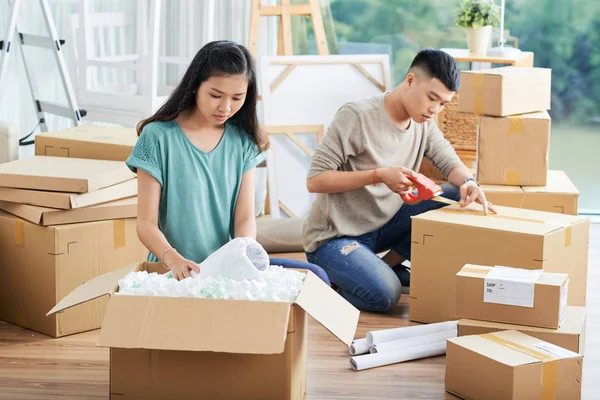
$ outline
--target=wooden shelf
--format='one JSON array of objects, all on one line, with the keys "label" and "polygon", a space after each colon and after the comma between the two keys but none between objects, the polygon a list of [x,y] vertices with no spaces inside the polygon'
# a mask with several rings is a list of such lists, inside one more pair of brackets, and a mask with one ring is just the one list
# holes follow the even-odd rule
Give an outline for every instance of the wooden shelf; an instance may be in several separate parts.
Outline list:
[{"label": "wooden shelf", "polygon": [[503,64],[521,67],[533,67],[534,61],[534,53],[522,51],[516,54],[514,58],[507,58],[476,55],[470,54],[468,49],[450,48],[441,48],[441,50],[449,54],[459,62],[473,62],[488,63]]}]

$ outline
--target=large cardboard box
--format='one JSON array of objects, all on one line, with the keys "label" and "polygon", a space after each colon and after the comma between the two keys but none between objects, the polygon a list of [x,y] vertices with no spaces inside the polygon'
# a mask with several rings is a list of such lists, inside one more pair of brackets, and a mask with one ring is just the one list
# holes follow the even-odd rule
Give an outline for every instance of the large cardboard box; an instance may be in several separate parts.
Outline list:
[{"label": "large cardboard box", "polygon": [[123,162],[114,161],[38,156],[33,156],[26,158],[0,164],[0,187],[54,191],[58,192],[85,193],[105,188],[137,177]]},{"label": "large cardboard box", "polygon": [[[119,295],[117,281],[132,271],[164,272],[164,267],[157,263],[140,263],[99,277],[81,285],[57,304],[48,314],[52,314],[97,297],[111,294],[99,338],[99,346],[110,348],[110,395],[122,399],[144,398],[209,399],[302,399],[306,389],[307,319],[309,315],[324,326],[343,343],[350,345],[354,336],[360,312],[312,273],[308,270],[300,292],[294,303],[277,302]],[[346,362],[340,359],[340,368],[347,368]]]},{"label": "large cardboard box", "polygon": [[565,273],[569,275],[568,305],[585,305],[588,256],[589,218],[498,206],[498,214],[483,215],[480,205],[473,204],[463,209],[458,206],[449,206],[412,217],[411,283],[409,319],[419,322],[440,322],[454,319],[455,276],[465,264],[490,265],[500,265],[528,269],[542,269],[547,272]]},{"label": "large cardboard box", "polygon": [[137,179],[130,179],[130,180],[91,192],[85,193],[70,193],[23,189],[0,187],[0,201],[45,207],[57,209],[68,210],[87,207],[127,198],[137,196]]},{"label": "large cardboard box", "polygon": [[568,285],[568,275],[560,273],[550,273],[539,270],[528,270],[506,267],[492,267],[467,264],[456,276],[455,313],[457,317],[488,321],[552,328],[556,329],[560,327],[566,318]]},{"label": "large cardboard box", "polygon": [[494,185],[481,185],[489,201],[496,205],[520,208],[574,215],[578,215],[578,209],[579,191],[568,177],[564,171],[553,170],[549,170],[547,174],[547,181],[545,185],[541,186],[516,186]]},{"label": "large cardboard box", "polygon": [[481,184],[546,186],[549,152],[551,120],[546,110],[541,112],[505,117],[494,117],[484,116],[480,117],[477,147],[477,179]]},{"label": "large cardboard box", "polygon": [[522,325],[517,325],[467,319],[460,319],[458,322],[458,336],[477,335],[507,330],[515,330],[580,354],[584,355],[586,324],[586,307],[567,306],[566,319],[559,329],[541,328]]},{"label": "large cardboard box", "polygon": [[53,337],[58,337],[100,328],[107,299],[98,299],[50,316],[45,315],[56,303],[82,283],[104,273],[146,259],[148,252],[136,236],[136,219],[127,219],[48,227],[41,227],[0,211],[0,319]]},{"label": "large cardboard box", "polygon": [[547,110],[551,109],[551,70],[546,68],[517,67],[510,66],[506,67],[494,68],[482,70],[461,71],[461,84],[458,111],[480,115],[497,116],[507,116]]},{"label": "large cardboard box", "polygon": [[453,338],[447,341],[445,386],[447,391],[463,399],[496,400],[547,399],[564,400],[576,400],[581,398],[582,356],[578,354],[516,331],[505,331],[494,333]]},{"label": "large cardboard box", "polygon": [[133,197],[125,199],[114,201],[84,208],[80,208],[69,210],[54,209],[45,207],[34,206],[23,204],[0,201],[0,209],[22,218],[33,223],[44,226],[68,224],[87,222],[128,218],[135,218],[137,215],[137,197]]},{"label": "large cardboard box", "polygon": [[60,131],[50,132],[44,132],[36,135],[35,146],[35,154],[41,156],[49,156],[105,160],[124,161],[129,157],[138,139],[136,129],[110,126],[90,125],[83,125]]}]

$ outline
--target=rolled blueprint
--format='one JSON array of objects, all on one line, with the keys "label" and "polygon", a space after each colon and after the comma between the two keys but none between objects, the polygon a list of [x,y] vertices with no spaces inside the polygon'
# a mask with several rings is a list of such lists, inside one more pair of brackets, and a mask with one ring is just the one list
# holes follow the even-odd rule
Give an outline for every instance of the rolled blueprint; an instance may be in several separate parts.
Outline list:
[{"label": "rolled blueprint", "polygon": [[353,341],[349,348],[349,351],[350,355],[356,355],[365,354],[369,352],[369,346],[366,338],[360,338],[362,339],[357,339]]},{"label": "rolled blueprint", "polygon": [[457,325],[458,321],[447,321],[445,322],[428,324],[381,330],[367,332],[366,336],[369,347],[379,343],[397,340],[417,336],[453,330],[457,330]]},{"label": "rolled blueprint", "polygon": [[368,354],[350,357],[350,365],[352,370],[358,371],[371,368],[398,363],[418,359],[442,355],[446,352],[446,340],[425,345],[424,345],[407,348],[381,353]]},{"label": "rolled blueprint", "polygon": [[444,341],[449,338],[457,337],[457,330],[449,330],[447,331],[434,333],[430,334],[411,337],[387,342],[381,342],[370,347],[370,353],[378,353],[397,352],[398,350],[407,349],[412,347],[425,345]]}]

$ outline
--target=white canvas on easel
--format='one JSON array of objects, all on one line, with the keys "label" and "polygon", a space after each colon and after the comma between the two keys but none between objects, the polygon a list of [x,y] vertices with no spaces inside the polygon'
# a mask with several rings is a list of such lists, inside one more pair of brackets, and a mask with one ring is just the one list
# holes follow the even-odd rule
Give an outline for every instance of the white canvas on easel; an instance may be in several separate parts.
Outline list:
[{"label": "white canvas on easel", "polygon": [[[388,54],[376,55],[276,56],[264,56],[260,58],[259,75],[259,91],[261,95],[262,123],[268,126],[283,126],[322,125],[326,132],[338,109],[345,103],[362,99],[391,90],[390,64]],[[267,167],[270,178],[268,184],[271,217],[280,219],[280,202],[287,206],[282,212],[287,216],[305,217],[316,195],[307,192],[305,179],[312,159],[307,153],[283,136],[270,136],[271,146]],[[298,135],[299,139],[310,149],[316,149],[316,139],[314,135]]]}]

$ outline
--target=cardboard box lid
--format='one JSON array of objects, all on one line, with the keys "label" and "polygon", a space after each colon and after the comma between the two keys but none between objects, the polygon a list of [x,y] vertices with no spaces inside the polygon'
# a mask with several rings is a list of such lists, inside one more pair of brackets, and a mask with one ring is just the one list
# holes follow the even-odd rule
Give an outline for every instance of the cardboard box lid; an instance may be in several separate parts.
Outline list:
[{"label": "cardboard box lid", "polygon": [[135,146],[138,139],[137,133],[135,128],[129,128],[112,126],[94,125],[83,125],[59,131],[39,133],[36,138],[44,137],[96,143],[106,143],[127,146]]},{"label": "cardboard box lid", "polygon": [[[283,302],[270,302],[122,295],[114,294],[118,289],[118,280],[134,271],[162,272],[165,268],[159,263],[140,263],[101,276],[84,283],[62,299],[47,315],[55,313],[104,295],[111,295],[102,326],[99,341],[101,347],[138,348],[189,351],[206,351],[251,354],[276,354],[284,351],[291,304]],[[353,340],[360,312],[311,272],[307,271],[303,286],[295,303],[320,323],[344,343],[349,346]]]},{"label": "cardboard box lid", "polygon": [[483,356],[512,367],[554,360],[559,360],[569,358],[582,358],[579,354],[562,348],[525,334],[514,330],[509,330],[477,335],[470,335],[453,338],[447,340],[457,345],[470,350]]},{"label": "cardboard box lid", "polygon": [[434,221],[449,224],[467,226],[534,235],[544,235],[558,230],[567,228],[580,222],[587,220],[587,217],[553,213],[526,209],[498,206],[494,207],[499,213],[484,215],[480,205],[473,203],[467,207],[461,209],[460,206],[452,205],[411,217],[416,220]]},{"label": "cardboard box lid", "polygon": [[[541,275],[536,279],[535,284],[561,287],[568,279],[568,274],[564,273],[554,273],[542,271]],[[482,278],[484,277],[495,267],[491,266],[485,266],[470,264],[466,264],[457,274],[456,276]],[[532,271],[531,269],[526,271]]]},{"label": "cardboard box lid", "polygon": [[504,86],[531,83],[538,81],[550,81],[551,77],[551,69],[547,68],[531,67],[521,67],[508,66],[504,67],[492,68],[481,70],[473,70],[461,71],[461,78],[462,82],[461,86],[481,86],[485,81],[485,86],[493,87],[494,86]]},{"label": "cardboard box lid", "polygon": [[0,209],[22,218],[33,223],[44,226],[89,222],[114,219],[133,218],[137,216],[137,196],[124,199],[105,203],[84,208],[80,208],[69,210],[55,209],[30,205],[0,201]]},{"label": "cardboard box lid", "polygon": [[483,327],[504,330],[514,330],[518,328],[525,328],[529,331],[534,332],[541,332],[578,335],[581,333],[581,329],[584,324],[586,317],[586,308],[583,306],[567,306],[567,316],[560,328],[556,329],[536,327],[531,326],[523,327],[512,324],[475,320],[471,319],[461,319],[457,322],[459,326],[478,327]]},{"label": "cardboard box lid", "polygon": [[125,162],[114,161],[43,156],[34,156],[6,163],[0,165],[0,186],[5,187],[79,193],[90,192],[132,179],[137,176],[126,166]]},{"label": "cardboard box lid", "polygon": [[496,116],[491,116],[483,115],[479,117],[482,119],[486,119],[502,121],[509,120],[529,119],[542,120],[551,120],[549,113],[545,110],[540,111],[536,112],[506,116],[502,117]]},{"label": "cardboard box lid", "polygon": [[568,177],[564,171],[556,170],[549,170],[548,173],[546,186],[523,186],[522,189],[525,193],[553,193],[568,194],[579,195],[579,191]]}]

